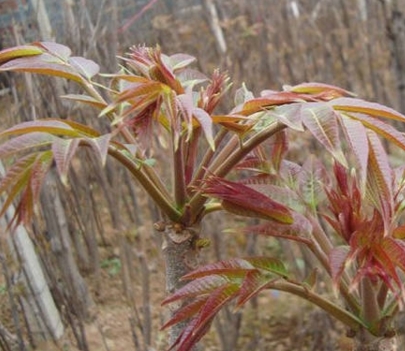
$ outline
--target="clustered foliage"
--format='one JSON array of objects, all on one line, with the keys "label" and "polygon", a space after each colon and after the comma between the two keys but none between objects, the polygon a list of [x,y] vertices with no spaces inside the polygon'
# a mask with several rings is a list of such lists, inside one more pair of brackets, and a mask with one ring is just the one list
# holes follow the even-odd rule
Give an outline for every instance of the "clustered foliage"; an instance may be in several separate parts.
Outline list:
[{"label": "clustered foliage", "polygon": [[[305,83],[278,91],[264,90],[257,98],[244,86],[237,91],[234,108],[228,113],[216,113],[217,107],[229,86],[227,75],[215,71],[210,79],[189,67],[195,58],[184,54],[165,56],[158,48],[132,47],[117,74],[100,74],[96,63],[80,57],[72,57],[69,49],[59,44],[41,42],[0,51],[0,70],[39,73],[65,78],[78,83],[84,90],[84,94],[69,94],[63,98],[90,105],[110,122],[110,132],[105,134],[70,119],[45,119],[22,123],[1,132],[0,158],[11,160],[7,173],[0,181],[0,192],[8,194],[1,215],[16,200],[18,204],[13,224],[30,223],[45,174],[54,163],[62,180],[66,184],[70,164],[79,147],[90,147],[103,165],[110,155],[127,168],[162,210],[165,225],[176,226],[176,234],[199,223],[207,213],[219,210],[261,219],[261,224],[239,230],[297,242],[310,250],[332,282],[343,301],[343,306],[316,292],[316,269],[303,281],[299,280],[278,257],[248,257],[213,263],[195,270],[182,278],[189,282],[166,299],[163,304],[187,300],[163,327],[168,328],[179,322],[189,322],[172,346],[187,351],[206,333],[214,317],[223,306],[234,299],[237,309],[266,288],[290,292],[313,302],[355,331],[366,329],[375,336],[389,336],[392,320],[405,298],[402,275],[405,270],[405,228],[401,223],[403,211],[404,167],[393,168],[380,138],[405,150],[405,136],[386,121],[405,122],[405,116],[385,106],[359,99],[343,89],[321,83]],[[326,151],[318,156],[309,155],[302,164],[289,159],[289,134],[302,135],[306,130]],[[148,158],[151,149],[168,144],[169,163],[173,174],[172,185],[162,181],[152,159]],[[199,248],[200,236],[193,233],[193,249]],[[175,237],[178,243],[191,238],[187,237]],[[102,84],[95,78],[109,80],[108,84]],[[225,178],[233,171],[233,180]],[[157,136],[166,142],[156,143]]]}]

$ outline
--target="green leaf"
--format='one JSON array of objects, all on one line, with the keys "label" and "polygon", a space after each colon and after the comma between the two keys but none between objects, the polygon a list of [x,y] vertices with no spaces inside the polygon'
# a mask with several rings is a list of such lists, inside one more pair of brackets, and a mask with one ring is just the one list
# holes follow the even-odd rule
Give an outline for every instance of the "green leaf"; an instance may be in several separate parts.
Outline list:
[{"label": "green leaf", "polygon": [[21,57],[26,57],[39,55],[43,53],[43,50],[36,46],[30,45],[21,45],[23,46],[18,46],[10,48],[5,49],[1,51],[0,52],[0,64],[2,64],[8,61]]}]

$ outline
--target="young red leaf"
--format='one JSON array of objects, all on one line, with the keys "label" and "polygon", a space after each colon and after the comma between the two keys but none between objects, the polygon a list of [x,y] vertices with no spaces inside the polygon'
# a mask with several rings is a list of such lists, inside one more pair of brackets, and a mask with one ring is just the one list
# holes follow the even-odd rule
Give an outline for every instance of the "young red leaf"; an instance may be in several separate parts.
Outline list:
[{"label": "young red leaf", "polygon": [[340,140],[338,126],[337,115],[331,107],[323,103],[308,103],[303,106],[301,110],[301,117],[303,123],[317,140],[332,154],[334,158],[344,165],[348,164],[340,147]]},{"label": "young red leaf", "polygon": [[179,345],[179,348],[176,349],[176,351],[188,351],[193,348],[196,344],[208,331],[213,320],[208,321],[205,325],[203,325],[199,331],[198,335],[195,334],[195,330],[198,323],[198,318],[193,318],[190,322],[183,330],[179,336],[167,351],[171,351],[177,346]]},{"label": "young red leaf", "polygon": [[212,320],[215,316],[229,301],[233,299],[239,290],[239,286],[236,284],[228,283],[211,293],[199,313],[193,326],[193,328],[188,335],[183,335],[177,351],[189,351],[207,332]]},{"label": "young red leaf", "polygon": [[375,117],[382,117],[395,120],[402,122],[405,122],[405,116],[391,108],[377,103],[365,101],[360,99],[350,98],[340,98],[332,100],[329,104],[337,111],[341,111],[351,113],[357,113],[364,114]]},{"label": "young red leaf", "polygon": [[18,136],[7,141],[0,145],[0,158],[8,157],[16,153],[25,151],[29,149],[41,147],[42,146],[51,145],[56,138],[56,137],[48,133],[38,132],[30,133]]},{"label": "young red leaf", "polygon": [[61,179],[62,183],[66,185],[67,181],[67,176],[70,164],[72,159],[75,154],[81,140],[76,138],[74,139],[63,139],[57,138],[52,145],[52,149],[53,155],[59,175]]},{"label": "young red leaf", "polygon": [[394,229],[392,234],[395,239],[405,239],[405,225],[403,225],[398,227],[397,227]]},{"label": "young red leaf", "polygon": [[7,171],[5,175],[1,178],[0,183],[0,194],[10,188],[13,184],[18,182],[25,174],[30,168],[37,156],[37,153],[33,153],[20,158],[15,161]]},{"label": "young red leaf", "polygon": [[63,61],[66,62],[70,56],[71,54],[71,49],[65,45],[54,42],[35,42],[34,45],[38,45],[37,46],[42,48],[52,55],[53,56],[57,57]]},{"label": "young red leaf", "polygon": [[17,197],[20,193],[21,195],[14,216],[10,221],[10,226],[24,222],[30,221],[32,216],[35,203],[38,201],[39,191],[44,178],[52,162],[52,155],[51,151],[46,151],[33,154],[18,161],[6,174],[0,184],[0,193],[7,191],[7,195],[0,212],[0,216],[2,216]]},{"label": "young red leaf", "polygon": [[[52,164],[53,160],[53,155],[52,151],[47,151],[43,152],[37,157],[36,162],[32,165],[29,185],[31,189],[32,197],[32,203],[30,206],[34,207],[39,201],[41,187],[46,176]],[[28,221],[32,218],[27,218]]]},{"label": "young red leaf", "polygon": [[308,157],[303,166],[301,171],[298,175],[298,180],[300,195],[307,205],[309,205],[312,210],[315,211],[318,204],[325,196],[324,187],[327,181],[327,173],[325,169],[323,164],[318,159],[313,156]]},{"label": "young red leaf", "polygon": [[279,132],[273,137],[274,139],[271,143],[267,143],[270,145],[271,150],[270,155],[270,159],[275,170],[278,172],[280,169],[282,161],[288,151],[288,141],[287,134],[285,130]]},{"label": "young red leaf", "polygon": [[214,116],[211,116],[213,124],[218,124],[231,131],[239,134],[243,134],[250,130],[252,126],[252,124],[248,124],[243,122],[244,121],[248,121],[248,117],[235,115],[212,115]]},{"label": "young red leaf", "polygon": [[7,62],[0,66],[0,71],[11,71],[26,72],[42,74],[55,76],[72,80],[82,84],[83,78],[64,62],[53,56],[47,53],[42,54],[28,57],[21,57]]},{"label": "young red leaf", "polygon": [[347,117],[352,118],[361,122],[367,129],[371,130],[385,138],[389,141],[395,144],[401,148],[405,150],[405,137],[402,133],[392,126],[378,119],[362,114],[355,114],[344,114],[343,118]]},{"label": "young red leaf", "polygon": [[251,271],[247,273],[245,278],[239,291],[238,296],[236,307],[237,309],[241,307],[248,301],[262,291],[268,287],[271,282],[276,279],[272,276],[266,275],[259,271]]},{"label": "young red leaf", "polygon": [[273,92],[273,91],[269,93],[263,92],[261,97],[252,99],[245,102],[240,109],[235,113],[245,116],[251,115],[257,112],[264,111],[274,106],[287,104],[297,102],[301,102],[305,101],[301,95],[289,92]]},{"label": "young red leaf", "polygon": [[192,63],[196,61],[196,58],[190,55],[181,53],[179,54],[174,54],[168,57],[170,66],[171,66],[174,72],[184,68]]},{"label": "young red leaf", "polygon": [[162,330],[166,329],[174,325],[192,317],[198,313],[204,305],[205,304],[208,297],[209,296],[203,296],[205,297],[195,299],[194,301],[188,303],[184,306],[180,307],[171,317],[171,319],[162,326],[161,329]]},{"label": "young red leaf", "polygon": [[305,130],[303,125],[301,116],[301,112],[303,105],[302,103],[290,103],[292,104],[283,105],[275,107],[271,112],[271,115],[275,117],[280,123],[282,123],[292,129],[301,132]]},{"label": "young red leaf", "polygon": [[162,93],[163,86],[160,82],[150,81],[146,82],[148,83],[140,83],[142,84],[137,83],[131,84],[117,96],[116,103],[120,103],[128,101],[130,102],[133,99],[139,98],[144,96],[148,97],[150,101],[155,100],[158,95]]},{"label": "young red leaf", "polygon": [[108,150],[109,148],[112,135],[110,133],[98,137],[96,138],[87,138],[86,141],[90,146],[96,154],[96,155],[99,159],[103,167],[104,165],[105,167],[106,159],[108,154]]},{"label": "young red leaf", "polygon": [[199,108],[195,108],[193,111],[193,115],[197,120],[203,131],[209,146],[212,150],[216,150],[215,149],[213,134],[212,120],[210,115],[205,111],[204,110]]},{"label": "young red leaf", "polygon": [[241,275],[245,275],[247,271],[253,270],[255,269],[252,264],[245,259],[241,258],[234,258],[229,260],[216,262],[202,266],[185,275],[182,279],[190,280],[207,276],[217,275],[230,276]]},{"label": "young red leaf", "polygon": [[389,226],[388,220],[390,219],[393,212],[393,171],[390,166],[388,161],[388,157],[382,144],[378,137],[372,132],[368,132],[368,137],[370,150],[369,155],[367,183],[368,181],[367,191],[375,205],[379,210],[383,217],[387,219],[386,226]]},{"label": "young red leaf", "polygon": [[367,170],[369,150],[369,145],[367,137],[367,133],[366,129],[363,124],[359,121],[341,116],[339,120],[344,133],[352,151],[356,159],[358,166],[358,170],[360,189],[365,190],[365,187],[367,175]]},{"label": "young red leaf", "polygon": [[287,224],[291,224],[293,222],[293,218],[289,209],[285,206],[243,184],[230,181],[213,176],[212,176],[207,179],[203,189],[204,193],[222,200],[222,206],[229,212],[244,216],[261,218]]},{"label": "young red leaf", "polygon": [[345,269],[346,265],[348,263],[348,259],[350,250],[350,246],[339,246],[332,249],[329,254],[329,259],[330,271],[334,286],[336,289],[339,285],[339,281]]},{"label": "young red leaf", "polygon": [[395,265],[397,267],[403,271],[404,273],[405,271],[405,245],[402,241],[394,239],[390,237],[387,237],[383,240],[381,248],[385,251],[387,256]]},{"label": "young red leaf", "polygon": [[89,80],[91,80],[95,75],[99,73],[100,68],[98,64],[91,60],[81,57],[71,57],[68,59],[68,63],[76,70],[76,72],[80,74]]},{"label": "young red leaf", "polygon": [[250,257],[244,258],[244,259],[257,269],[267,271],[267,272],[275,274],[283,278],[287,278],[289,274],[287,269],[282,261],[276,258],[263,256],[256,256],[254,257]]},{"label": "young red leaf", "polygon": [[99,136],[99,133],[88,127],[72,121],[67,120],[51,119],[45,119],[43,120],[39,120],[21,123],[14,126],[4,131],[0,132],[0,137],[12,136],[22,134],[26,134],[36,132],[41,132],[50,134],[70,137],[89,136],[93,137],[95,136]]},{"label": "young red leaf", "polygon": [[284,90],[302,94],[308,94],[315,95],[318,97],[322,97],[323,100],[330,100],[338,97],[345,96],[351,96],[355,95],[351,92],[335,86],[322,83],[318,83],[302,83],[298,85],[292,86],[284,86]]},{"label": "young red leaf", "polygon": [[237,106],[241,105],[247,101],[250,100],[254,99],[254,96],[252,92],[248,90],[244,82],[240,88],[236,90],[234,100],[235,106]]},{"label": "young red leaf", "polygon": [[312,226],[308,219],[304,216],[298,213],[294,212],[293,215],[294,221],[291,225],[287,225],[275,222],[256,225],[254,226],[249,226],[245,228],[233,230],[229,230],[230,232],[234,231],[241,232],[245,234],[251,234],[262,235],[277,238],[285,239],[294,241],[305,244],[311,244],[310,235],[312,231]]},{"label": "young red leaf", "polygon": [[207,275],[200,278],[195,279],[186,285],[182,287],[175,292],[171,295],[166,298],[162,303],[163,305],[182,299],[195,297],[209,293],[219,287],[227,283],[229,281],[224,276],[216,275]]},{"label": "young red leaf", "polygon": [[185,93],[180,95],[176,96],[176,100],[178,108],[178,110],[181,112],[184,122],[185,120],[187,132],[187,141],[189,141],[192,135],[193,129],[193,110],[195,109],[193,100],[192,91],[189,87]]},{"label": "young red leaf", "polygon": [[69,95],[64,95],[60,97],[62,98],[83,103],[97,108],[101,110],[107,107],[106,103],[94,98],[93,97],[81,94],[67,94]]}]

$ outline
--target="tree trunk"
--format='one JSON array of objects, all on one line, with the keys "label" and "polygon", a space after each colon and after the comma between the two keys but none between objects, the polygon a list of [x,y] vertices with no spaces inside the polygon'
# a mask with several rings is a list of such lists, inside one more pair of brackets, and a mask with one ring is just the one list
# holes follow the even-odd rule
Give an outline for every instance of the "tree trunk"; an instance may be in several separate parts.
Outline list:
[{"label": "tree trunk", "polygon": [[[199,266],[199,250],[194,247],[193,243],[199,232],[193,228],[177,230],[170,225],[164,229],[164,240],[162,249],[164,254],[166,269],[166,290],[168,294],[171,294],[184,285],[180,278]],[[172,344],[178,337],[187,324],[187,321],[176,324],[169,330],[169,343]],[[172,315],[179,306],[181,305],[174,303],[170,305]]]},{"label": "tree trunk", "polygon": [[380,337],[372,335],[367,331],[363,329],[358,332],[355,337],[353,351],[398,351],[397,339],[396,336],[384,337],[385,336]]}]

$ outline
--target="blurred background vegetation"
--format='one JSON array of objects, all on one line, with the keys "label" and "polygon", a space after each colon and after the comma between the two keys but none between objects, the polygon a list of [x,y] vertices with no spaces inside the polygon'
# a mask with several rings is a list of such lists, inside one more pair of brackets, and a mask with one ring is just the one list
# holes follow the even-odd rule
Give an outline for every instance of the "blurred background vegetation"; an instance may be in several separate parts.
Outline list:
[{"label": "blurred background vegetation", "polygon": [[[52,40],[69,46],[75,55],[90,58],[99,63],[103,73],[117,72],[120,61],[116,56],[124,56],[131,45],[161,46],[166,55],[182,52],[196,56],[198,68],[208,75],[216,68],[227,71],[233,82],[234,91],[244,83],[256,95],[265,89],[279,90],[282,86],[314,81],[336,85],[357,93],[360,97],[379,102],[405,112],[405,0],[60,0],[0,0],[0,45],[4,47],[40,40]],[[86,351],[163,350],[166,345],[165,334],[158,330],[166,316],[160,304],[165,294],[159,236],[153,232],[152,223],[160,218],[155,207],[114,162],[108,162],[105,171],[85,150],[71,168],[69,189],[64,188],[56,177],[49,178],[35,222],[27,230],[36,250],[51,293],[64,327],[63,337],[56,337],[33,306],[36,295],[25,279],[17,246],[2,223],[0,297],[0,348],[4,350],[82,350]],[[346,350],[351,348],[340,326],[320,312],[292,299],[276,295],[264,294],[243,311],[233,314],[230,309],[221,314],[204,343],[205,350]],[[57,97],[78,88],[69,83],[21,74],[1,77],[0,117],[2,128],[18,122],[43,117],[71,118],[93,124],[99,128],[108,128],[93,110],[62,101]],[[205,235],[211,239],[212,245],[206,252],[205,260],[224,259],[234,255],[275,254],[294,256],[298,271],[304,271],[308,261],[304,253],[292,246],[276,240],[243,235],[222,233],[222,229],[239,224],[225,215],[212,215],[204,228]],[[306,155],[317,150],[305,140],[294,140],[298,156],[304,146]],[[222,109],[232,108],[232,91]],[[166,155],[163,148],[152,155],[158,160]],[[30,294],[34,296],[33,303],[28,303]]]}]

